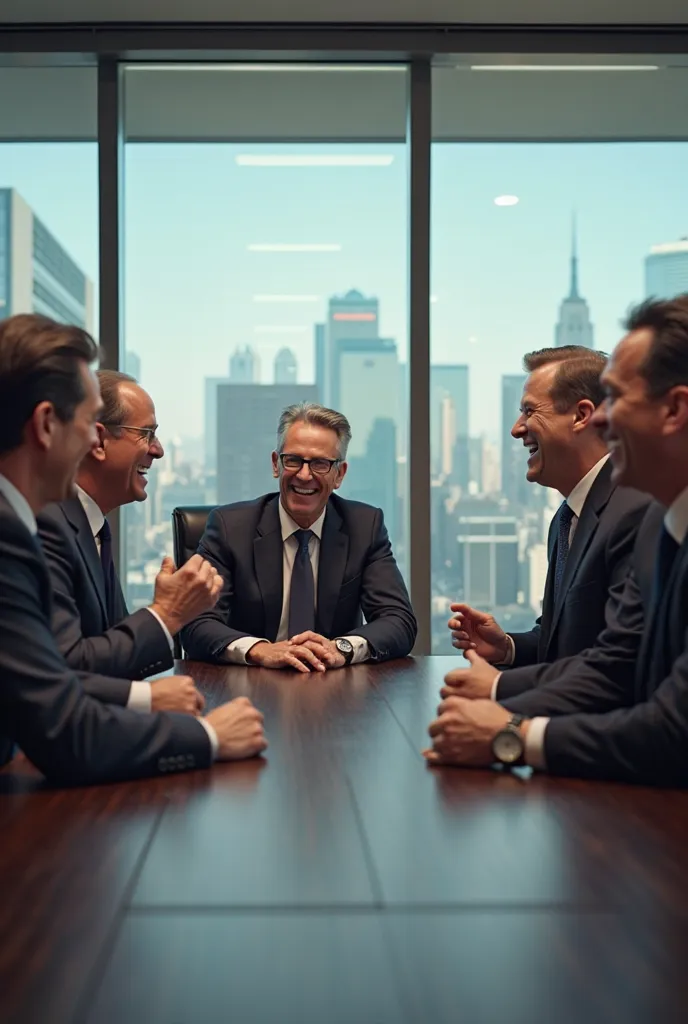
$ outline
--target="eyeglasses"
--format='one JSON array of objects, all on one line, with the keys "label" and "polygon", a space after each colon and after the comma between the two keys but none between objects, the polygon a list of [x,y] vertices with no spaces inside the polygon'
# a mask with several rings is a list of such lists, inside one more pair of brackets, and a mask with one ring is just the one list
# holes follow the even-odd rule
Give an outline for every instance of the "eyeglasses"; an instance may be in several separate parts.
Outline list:
[{"label": "eyeglasses", "polygon": [[314,475],[321,476],[327,475],[331,470],[333,466],[338,465],[342,460],[336,459],[319,458],[309,459],[293,454],[280,454],[279,458],[284,469],[296,472],[300,471],[304,464],[308,465],[311,471]]},{"label": "eyeglasses", "polygon": [[123,429],[137,433],[140,439],[145,439],[147,444],[159,443],[156,432],[158,428],[150,428],[117,424],[102,423],[102,425],[112,432]]}]

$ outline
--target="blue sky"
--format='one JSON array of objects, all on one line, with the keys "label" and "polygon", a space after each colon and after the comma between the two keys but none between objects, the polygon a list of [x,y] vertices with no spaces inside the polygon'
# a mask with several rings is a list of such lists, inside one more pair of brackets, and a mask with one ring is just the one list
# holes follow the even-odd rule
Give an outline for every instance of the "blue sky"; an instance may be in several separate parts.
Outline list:
[{"label": "blue sky", "polygon": [[[320,146],[128,145],[125,164],[125,340],[142,358],[142,381],[155,397],[163,437],[202,433],[204,376],[225,374],[230,352],[238,345],[252,344],[261,354],[263,380],[271,380],[273,355],[284,344],[295,350],[303,383],[312,380],[312,324],[324,317],[328,296],[354,287],[380,298],[381,333],[397,340],[402,355],[406,354],[407,246],[407,172],[404,146]],[[551,344],[559,303],[567,291],[571,213],[578,211],[580,290],[590,304],[598,348],[610,349],[620,337],[619,321],[629,304],[643,297],[643,260],[651,245],[688,235],[688,143],[646,144],[437,144],[433,150],[432,333],[433,361],[468,363],[471,369],[471,430],[497,436],[500,421],[499,380],[502,373],[518,372],[523,351]],[[97,154],[95,144],[0,145],[0,186],[15,187],[83,269],[97,283]],[[238,153],[386,153],[394,158],[388,166],[367,168],[258,168],[237,166]],[[336,243],[339,251],[322,253],[254,253],[246,249],[251,243]],[[255,303],[260,294],[316,295],[312,303]],[[516,207],[496,208],[493,198],[506,192],[520,196]]]}]

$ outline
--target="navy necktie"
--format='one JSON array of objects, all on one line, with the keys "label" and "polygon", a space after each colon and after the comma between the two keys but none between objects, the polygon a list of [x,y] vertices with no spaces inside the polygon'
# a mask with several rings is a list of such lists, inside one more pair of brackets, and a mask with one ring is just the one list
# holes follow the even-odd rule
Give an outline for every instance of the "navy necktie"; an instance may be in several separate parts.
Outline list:
[{"label": "navy necktie", "polygon": [[569,504],[565,502],[560,506],[559,513],[558,533],[554,580],[554,601],[557,602],[563,578],[566,563],[569,551],[569,535],[574,513]]},{"label": "navy necktie", "polygon": [[313,532],[309,530],[298,530],[293,535],[297,541],[298,547],[292,571],[290,590],[288,623],[289,637],[314,629],[315,623],[315,593],[313,572],[309,555],[309,542]]},{"label": "navy necktie", "polygon": [[115,598],[116,582],[114,562],[112,552],[112,539],[111,528],[106,518],[98,534],[100,541],[100,557],[103,573],[106,607],[109,627],[114,625],[115,613]]},{"label": "navy necktie", "polygon": [[667,530],[666,526],[662,525],[656,554],[655,571],[653,584],[652,609],[656,609],[667,584],[674,562],[679,550],[679,545]]}]

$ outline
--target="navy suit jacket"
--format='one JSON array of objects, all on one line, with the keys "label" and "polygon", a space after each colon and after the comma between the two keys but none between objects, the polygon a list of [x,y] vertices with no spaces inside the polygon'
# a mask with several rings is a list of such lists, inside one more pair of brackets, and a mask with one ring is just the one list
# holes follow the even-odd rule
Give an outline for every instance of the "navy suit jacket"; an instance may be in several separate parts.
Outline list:
[{"label": "navy suit jacket", "polygon": [[688,536],[680,548],[671,571],[659,592],[655,592],[654,581],[657,546],[665,510],[653,503],[639,529],[631,573],[610,622],[591,649],[581,655],[548,666],[547,674],[538,688],[503,702],[510,709],[530,716],[551,715],[545,735],[545,754],[548,770],[555,774],[684,787],[688,784]]},{"label": "navy suit jacket", "polygon": [[50,579],[40,545],[0,494],[0,765],[9,761],[16,742],[31,761],[52,781],[72,784],[113,781],[210,765],[211,745],[205,729],[194,717],[172,713],[140,714],[93,699],[85,691],[78,674],[68,666],[56,646],[50,627],[51,605]]},{"label": "navy suit jacket", "polygon": [[638,528],[650,503],[650,497],[632,489],[618,487],[611,482],[612,467],[609,460],[598,474],[585,501],[571,544],[557,601],[554,600],[554,578],[557,554],[558,516],[553,518],[548,539],[549,566],[546,581],[542,615],[532,631],[512,634],[515,646],[514,667],[504,671],[498,683],[498,699],[502,700],[536,686],[546,671],[548,663],[577,654],[591,646],[610,619],[624,588]]},{"label": "navy suit jacket", "polygon": [[[71,668],[91,673],[100,673],[133,680],[157,673],[172,666],[173,658],[168,640],[159,622],[148,610],[142,609],[129,616],[119,581],[117,579],[114,621],[108,621],[102,567],[89,522],[80,500],[75,497],[60,503],[47,506],[37,518],[39,535],[50,573],[53,596],[52,628],[58,646]],[[126,704],[128,697],[113,693],[101,695],[108,701]]]},{"label": "navy suit jacket", "polygon": [[[381,510],[366,504],[330,496],[321,537],[317,591],[316,631],[330,639],[346,635],[359,635],[367,640],[373,661],[407,656],[416,640],[417,626],[406,588],[395,561]],[[215,608],[202,614],[182,631],[183,644],[191,659],[223,661],[226,645],[244,636],[264,637],[274,643],[278,632],[283,603],[283,546],[277,493],[271,493],[254,500],[219,507],[211,513],[198,550],[221,574],[225,584]]]}]

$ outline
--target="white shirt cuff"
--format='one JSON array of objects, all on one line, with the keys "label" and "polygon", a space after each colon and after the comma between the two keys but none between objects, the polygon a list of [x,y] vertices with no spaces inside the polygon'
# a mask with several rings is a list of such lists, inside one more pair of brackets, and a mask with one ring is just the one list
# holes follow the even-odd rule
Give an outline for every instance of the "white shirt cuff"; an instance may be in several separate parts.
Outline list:
[{"label": "white shirt cuff", "polygon": [[201,717],[197,719],[207,732],[211,746],[212,761],[217,760],[219,748],[219,741],[214,727],[205,719]]},{"label": "white shirt cuff", "polygon": [[238,639],[229,644],[225,649],[225,653],[229,662],[237,664],[247,664],[247,655],[251,648],[257,644],[263,642],[269,642],[264,638],[246,636]]},{"label": "white shirt cuff", "polygon": [[500,678],[503,673],[499,672],[495,678],[492,687],[491,691],[490,698],[493,702],[497,702],[497,698],[498,686]]},{"label": "white shirt cuff", "polygon": [[132,681],[126,708],[141,713],[150,713],[152,706],[152,696],[151,683],[144,681]]},{"label": "white shirt cuff", "polygon": [[526,764],[537,770],[545,771],[547,767],[544,750],[544,740],[546,729],[549,723],[549,718],[543,717],[536,717],[530,720],[526,738],[525,749],[525,756]]},{"label": "white shirt cuff", "polygon": [[155,618],[159,623],[167,639],[170,648],[170,652],[174,655],[174,644],[173,639],[167,627],[159,614],[150,607],[146,608]]},{"label": "white shirt cuff", "polygon": [[513,638],[508,634],[506,634],[506,638],[508,643],[508,650],[507,655],[502,663],[506,666],[513,666],[515,659],[515,644]]},{"label": "white shirt cuff", "polygon": [[346,636],[340,638],[351,642],[353,649],[353,656],[350,664],[355,664],[367,661],[370,657],[370,650],[368,642],[364,637],[358,636]]}]

